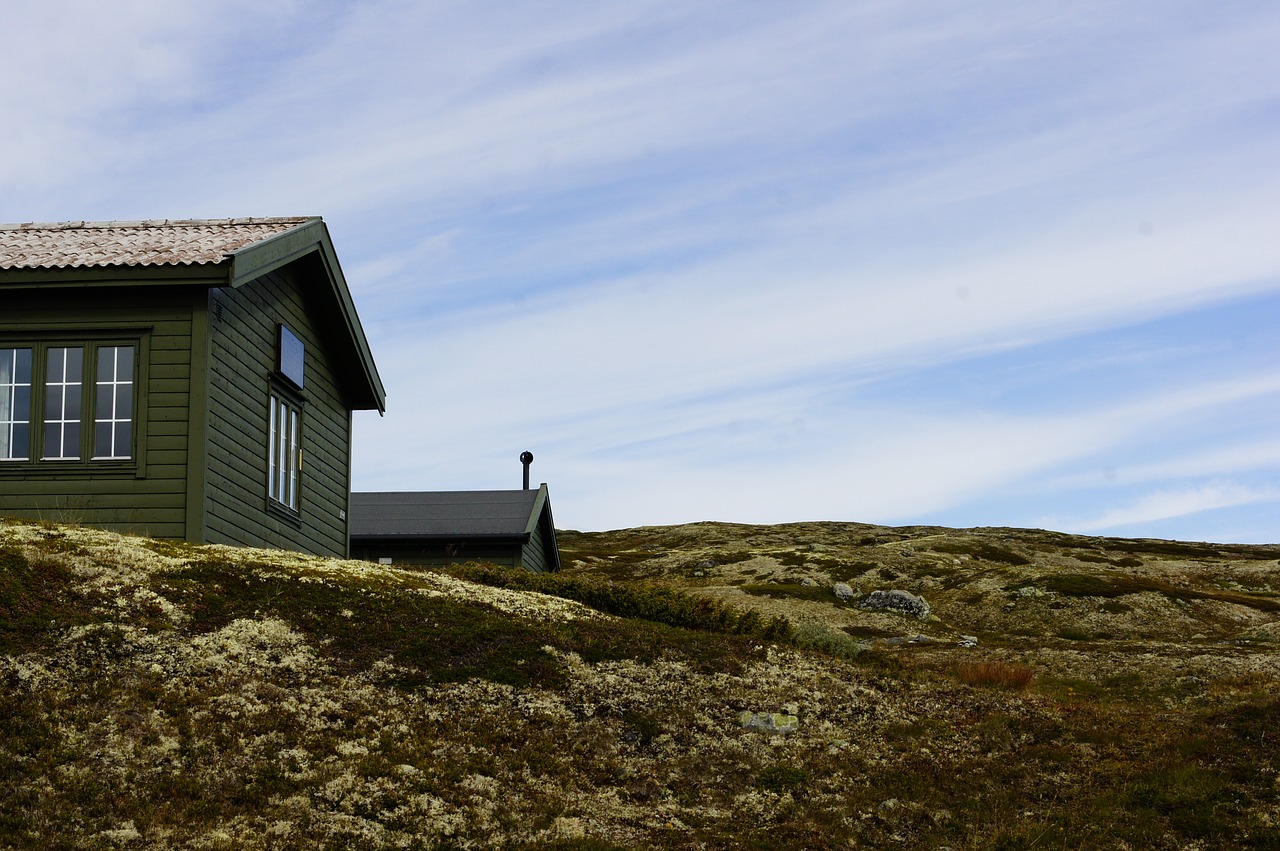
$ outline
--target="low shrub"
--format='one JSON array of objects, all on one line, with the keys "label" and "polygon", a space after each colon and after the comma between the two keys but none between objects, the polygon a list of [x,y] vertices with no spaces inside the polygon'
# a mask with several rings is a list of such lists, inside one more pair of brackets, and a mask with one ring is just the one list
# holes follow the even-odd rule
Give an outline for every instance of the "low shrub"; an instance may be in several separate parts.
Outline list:
[{"label": "low shrub", "polygon": [[792,641],[797,647],[813,650],[850,661],[860,655],[865,649],[864,645],[845,632],[821,622],[805,622],[796,627],[792,634]]},{"label": "low shrub", "polygon": [[956,668],[955,674],[960,681],[970,686],[998,688],[1019,691],[1027,689],[1034,678],[1034,671],[1026,666],[998,661],[965,663]]},{"label": "low shrub", "polygon": [[711,599],[687,594],[665,587],[640,583],[618,583],[591,578],[531,572],[484,564],[470,563],[441,569],[448,574],[493,587],[537,592],[574,600],[604,613],[621,617],[642,619],[677,627],[724,633],[732,633],[770,641],[790,639],[792,629],[786,617],[776,616],[767,620],[754,611],[743,611]]}]

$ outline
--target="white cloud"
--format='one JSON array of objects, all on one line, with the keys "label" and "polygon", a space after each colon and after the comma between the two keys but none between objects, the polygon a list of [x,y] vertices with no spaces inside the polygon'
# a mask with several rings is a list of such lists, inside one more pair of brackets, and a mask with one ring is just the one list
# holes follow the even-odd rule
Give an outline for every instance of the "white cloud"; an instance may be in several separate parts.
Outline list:
[{"label": "white cloud", "polygon": [[1184,488],[1160,490],[1145,495],[1130,504],[1109,510],[1098,516],[1069,524],[1065,527],[1083,532],[1096,532],[1191,515],[1218,509],[1261,503],[1280,501],[1280,487],[1252,487],[1225,481]]},{"label": "white cloud", "polygon": [[523,448],[570,494],[558,517],[573,525],[707,516],[892,518],[946,510],[1045,474],[1041,495],[1074,489],[1080,467],[1159,435],[1169,444],[1118,468],[1134,481],[1255,471],[1275,458],[1227,448],[1269,445],[1252,429],[1226,436],[1211,427],[1216,405],[1257,413],[1275,391],[1269,350],[1250,359],[1220,359],[1214,339],[1165,340],[1166,347],[1199,346],[1215,383],[1174,375],[1159,357],[1126,403],[1083,398],[1077,411],[1042,404],[1055,388],[1019,389],[1019,400],[987,405],[923,380],[912,404],[877,401],[877,387],[980,352],[1009,352],[1125,326],[1280,287],[1280,159],[1270,105],[1280,93],[1273,57],[1280,11],[1174,2],[1159,15],[1117,4],[815,2],[806,4],[637,2],[308,3],[26,3],[7,18],[0,72],[23,83],[0,92],[0,211],[3,219],[322,213],[328,219],[390,393],[388,417],[358,420],[357,486],[431,487],[500,485]]}]

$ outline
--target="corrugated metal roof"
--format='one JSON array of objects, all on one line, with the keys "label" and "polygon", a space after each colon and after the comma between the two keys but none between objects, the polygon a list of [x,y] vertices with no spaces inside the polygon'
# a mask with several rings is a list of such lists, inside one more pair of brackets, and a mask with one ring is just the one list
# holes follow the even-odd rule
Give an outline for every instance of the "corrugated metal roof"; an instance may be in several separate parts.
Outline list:
[{"label": "corrugated metal roof", "polygon": [[398,537],[413,538],[520,537],[525,534],[539,494],[538,490],[407,492],[353,492],[349,504],[350,535],[353,539]]},{"label": "corrugated metal roof", "polygon": [[217,264],[234,251],[313,221],[315,217],[281,217],[202,220],[173,220],[0,224],[0,269]]}]

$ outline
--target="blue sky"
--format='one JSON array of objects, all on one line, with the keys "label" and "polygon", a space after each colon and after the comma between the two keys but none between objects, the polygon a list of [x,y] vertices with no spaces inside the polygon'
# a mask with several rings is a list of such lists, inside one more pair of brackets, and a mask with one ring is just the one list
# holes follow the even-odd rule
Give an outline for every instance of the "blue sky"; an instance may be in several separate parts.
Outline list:
[{"label": "blue sky", "polygon": [[357,415],[354,484],[358,490],[516,488],[521,450],[535,452],[534,479],[551,484],[558,526],[585,530],[701,520],[768,522],[829,519],[898,524],[1033,526],[1098,534],[1248,542],[1280,542],[1280,5],[1267,2],[713,2],[389,2],[49,0],[8,9],[0,41],[0,219],[7,222],[318,214],[327,221],[389,393],[387,416]]}]

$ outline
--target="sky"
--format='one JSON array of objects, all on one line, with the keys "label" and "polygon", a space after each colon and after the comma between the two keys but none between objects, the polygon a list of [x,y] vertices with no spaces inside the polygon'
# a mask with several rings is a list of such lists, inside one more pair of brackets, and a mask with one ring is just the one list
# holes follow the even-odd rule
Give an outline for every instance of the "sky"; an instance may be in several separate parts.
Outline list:
[{"label": "sky", "polygon": [[13,0],[0,41],[0,222],[323,215],[387,389],[387,414],[357,413],[352,477],[355,490],[517,489],[522,450],[533,451],[532,481],[549,483],[558,528],[593,530],[710,520],[756,523],[832,520],[902,525],[1034,527],[1098,535],[1280,543],[1280,7],[1271,0],[1139,3],[1081,0],[795,0],[619,0],[615,2],[165,0]]}]

